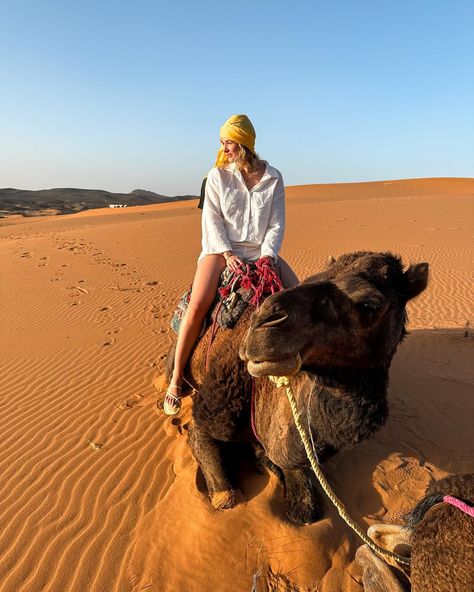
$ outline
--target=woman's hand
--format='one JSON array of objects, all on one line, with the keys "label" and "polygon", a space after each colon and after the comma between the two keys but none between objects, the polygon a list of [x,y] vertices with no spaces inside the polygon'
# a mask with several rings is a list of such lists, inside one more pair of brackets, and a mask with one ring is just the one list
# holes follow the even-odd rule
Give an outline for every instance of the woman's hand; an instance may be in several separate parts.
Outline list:
[{"label": "woman's hand", "polygon": [[226,258],[226,263],[227,267],[233,271],[237,271],[242,265],[243,267],[243,263],[240,259],[240,258],[235,255],[231,255]]},{"label": "woman's hand", "polygon": [[269,256],[264,256],[260,258],[260,260],[265,261],[266,261],[269,266],[273,269],[275,268],[275,262],[273,258]]}]

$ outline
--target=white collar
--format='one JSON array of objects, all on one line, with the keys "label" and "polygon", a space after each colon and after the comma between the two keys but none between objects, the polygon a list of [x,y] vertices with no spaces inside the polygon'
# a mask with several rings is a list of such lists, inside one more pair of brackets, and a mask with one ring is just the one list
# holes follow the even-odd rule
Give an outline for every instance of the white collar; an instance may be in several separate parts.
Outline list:
[{"label": "white collar", "polygon": [[[278,178],[278,171],[273,167],[266,161],[264,160],[266,166],[265,171],[259,183],[269,178]],[[236,164],[237,163],[230,163],[221,168],[225,170],[232,173],[238,177],[243,182],[243,178],[241,173]]]}]

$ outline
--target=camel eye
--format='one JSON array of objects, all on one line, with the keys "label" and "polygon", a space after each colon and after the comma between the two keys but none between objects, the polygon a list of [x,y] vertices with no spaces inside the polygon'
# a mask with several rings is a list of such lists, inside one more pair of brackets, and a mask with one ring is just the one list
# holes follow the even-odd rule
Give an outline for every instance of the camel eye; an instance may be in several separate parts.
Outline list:
[{"label": "camel eye", "polygon": [[376,301],[363,301],[365,302],[360,302],[356,304],[357,307],[360,312],[365,315],[372,315],[379,311],[381,307],[380,303]]}]

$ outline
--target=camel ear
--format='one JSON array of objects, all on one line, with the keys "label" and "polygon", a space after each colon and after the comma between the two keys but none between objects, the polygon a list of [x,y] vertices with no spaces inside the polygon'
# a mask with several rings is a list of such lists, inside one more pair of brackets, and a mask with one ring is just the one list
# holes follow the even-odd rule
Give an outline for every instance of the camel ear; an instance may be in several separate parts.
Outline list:
[{"label": "camel ear", "polygon": [[326,267],[330,267],[331,266],[335,263],[336,259],[331,255],[327,258]]},{"label": "camel ear", "polygon": [[426,289],[428,281],[428,272],[429,264],[425,262],[414,265],[412,265],[404,272],[405,284],[405,296],[407,301],[417,296]]}]

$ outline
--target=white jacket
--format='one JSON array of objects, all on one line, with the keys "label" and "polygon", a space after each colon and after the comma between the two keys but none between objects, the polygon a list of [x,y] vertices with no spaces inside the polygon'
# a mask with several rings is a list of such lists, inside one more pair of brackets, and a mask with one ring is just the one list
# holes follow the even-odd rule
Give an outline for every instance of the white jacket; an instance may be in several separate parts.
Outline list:
[{"label": "white jacket", "polygon": [[257,259],[262,256],[270,256],[276,260],[282,244],[285,222],[285,196],[283,180],[280,172],[266,163],[266,168],[262,179],[249,191],[238,168],[234,163],[224,167],[211,169],[207,177],[205,196],[202,218],[202,250],[199,260],[206,255],[232,251],[241,258],[247,261]]}]

